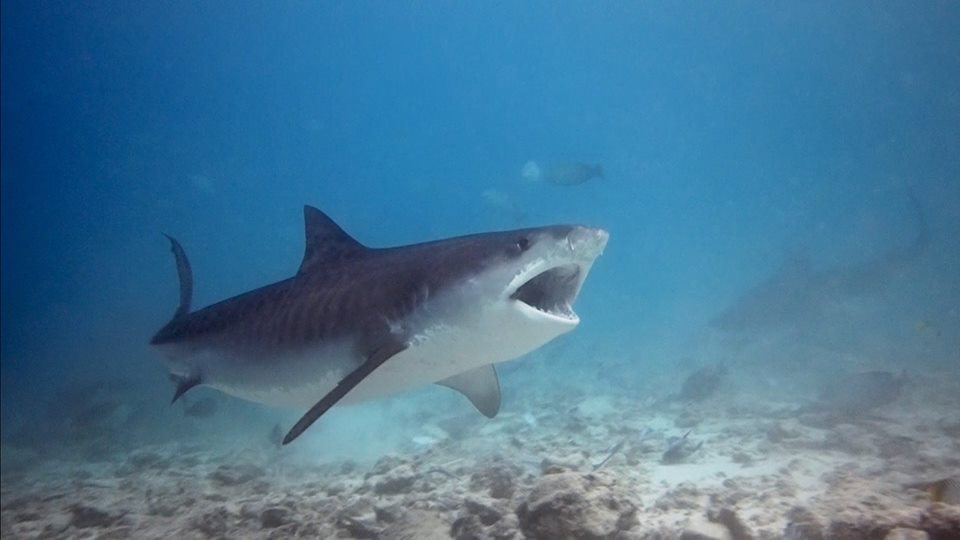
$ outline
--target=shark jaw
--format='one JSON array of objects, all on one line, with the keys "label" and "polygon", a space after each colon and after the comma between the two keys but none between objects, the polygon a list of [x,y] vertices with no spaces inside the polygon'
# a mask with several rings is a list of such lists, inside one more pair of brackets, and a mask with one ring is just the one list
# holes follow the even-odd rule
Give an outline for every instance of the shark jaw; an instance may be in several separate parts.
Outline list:
[{"label": "shark jaw", "polygon": [[540,318],[560,325],[568,325],[571,329],[580,323],[580,319],[573,309],[573,305],[595,258],[602,254],[609,237],[605,230],[576,227],[554,244],[548,252],[532,260],[518,271],[505,290],[505,294],[513,303],[515,309],[534,319]]},{"label": "shark jaw", "polygon": [[582,280],[580,267],[576,264],[569,264],[551,268],[537,274],[518,287],[509,297],[517,304],[516,308],[526,312],[533,316],[541,316],[550,318],[559,322],[568,322],[573,325],[579,324],[579,316],[573,311],[572,304],[578,288]]}]

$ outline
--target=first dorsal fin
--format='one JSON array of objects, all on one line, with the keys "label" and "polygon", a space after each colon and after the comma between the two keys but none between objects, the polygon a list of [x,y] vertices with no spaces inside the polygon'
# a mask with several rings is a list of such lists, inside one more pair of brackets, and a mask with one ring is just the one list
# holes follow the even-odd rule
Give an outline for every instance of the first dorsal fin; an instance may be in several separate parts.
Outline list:
[{"label": "first dorsal fin", "polygon": [[305,204],[304,208],[305,230],[305,250],[303,259],[297,275],[306,273],[322,267],[327,264],[353,256],[367,249],[343,230],[329,217],[317,208]]}]

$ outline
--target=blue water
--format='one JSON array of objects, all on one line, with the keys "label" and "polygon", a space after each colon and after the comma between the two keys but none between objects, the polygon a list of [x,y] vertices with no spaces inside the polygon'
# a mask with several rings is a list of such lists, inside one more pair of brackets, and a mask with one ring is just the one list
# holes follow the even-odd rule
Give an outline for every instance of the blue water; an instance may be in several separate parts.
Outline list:
[{"label": "blue water", "polygon": [[[511,376],[544,372],[590,393],[603,387],[609,358],[638,400],[668,394],[697,364],[720,357],[736,364],[735,353],[702,357],[710,320],[779,268],[794,250],[805,249],[819,269],[853,265],[910,242],[916,225],[907,196],[919,199],[933,239],[915,279],[877,285],[870,305],[884,322],[834,326],[833,345],[919,372],[960,362],[960,247],[960,69],[960,6],[954,2],[505,2],[227,2],[76,2],[7,0],[2,3],[0,121],[2,125],[2,431],[5,444],[56,445],[58,433],[43,431],[66,407],[64,389],[106,380],[121,381],[117,393],[143,416],[126,438],[111,430],[104,447],[125,451],[145,441],[214,437],[169,411],[170,381],[149,339],[176,308],[176,274],[162,231],[180,239],[192,260],[198,307],[292,275],[302,254],[302,204],[317,205],[366,245],[389,246],[473,232],[557,223],[584,223],[609,229],[612,240],[587,280],[576,308],[583,321],[576,331],[504,370],[504,411],[523,413]],[[520,169],[529,161],[602,163],[607,176],[574,186],[524,182]],[[353,425],[334,440],[306,437],[331,455],[364,446],[363,421],[389,423],[388,411],[375,403],[362,413],[339,412],[329,422]],[[221,410],[252,420],[251,437],[262,438],[277,417],[286,425],[300,415],[224,399]],[[448,396],[432,389],[389,402],[412,410]],[[919,320],[937,329],[936,339],[915,329]],[[240,438],[246,430],[235,421],[223,429]],[[654,385],[642,382],[657,373],[673,373]]]}]

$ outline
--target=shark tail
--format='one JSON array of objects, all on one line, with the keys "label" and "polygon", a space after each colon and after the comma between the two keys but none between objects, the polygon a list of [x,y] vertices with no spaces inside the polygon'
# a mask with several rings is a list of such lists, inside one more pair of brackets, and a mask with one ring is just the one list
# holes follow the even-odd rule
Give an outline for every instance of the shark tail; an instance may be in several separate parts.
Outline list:
[{"label": "shark tail", "polygon": [[171,250],[175,257],[180,289],[179,298],[179,305],[173,317],[171,322],[175,321],[189,314],[191,306],[193,286],[192,270],[188,259],[184,250],[178,241],[169,235],[163,234],[171,242]]}]

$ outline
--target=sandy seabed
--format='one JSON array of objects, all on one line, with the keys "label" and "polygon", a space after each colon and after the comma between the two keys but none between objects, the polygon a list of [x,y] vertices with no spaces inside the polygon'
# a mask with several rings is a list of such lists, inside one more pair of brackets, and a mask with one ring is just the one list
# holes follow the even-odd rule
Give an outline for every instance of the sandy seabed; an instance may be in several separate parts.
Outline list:
[{"label": "sandy seabed", "polygon": [[[215,451],[195,443],[158,444],[101,460],[35,459],[26,449],[3,447],[2,538],[357,538],[368,539],[491,538],[495,539],[642,538],[724,539],[763,538],[817,539],[960,538],[960,505],[932,502],[921,484],[960,472],[960,388],[945,376],[912,382],[910,396],[855,418],[766,399],[728,401],[720,397],[698,403],[643,403],[619,395],[528,395],[524,414],[505,411],[493,421],[484,421],[471,411],[429,421],[417,429],[408,451],[385,455],[373,462],[338,461],[321,463],[293,450],[271,446],[264,438],[244,448]],[[674,463],[663,463],[663,451],[688,430],[687,454]]]}]

